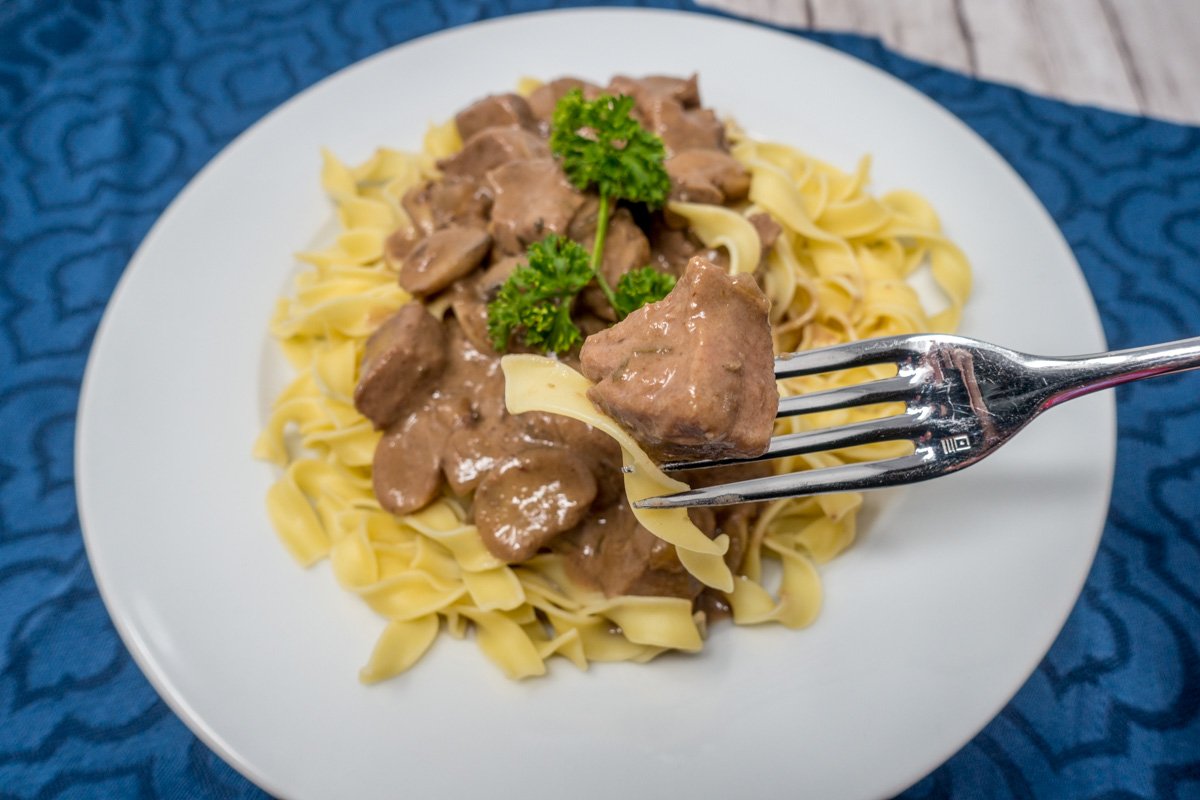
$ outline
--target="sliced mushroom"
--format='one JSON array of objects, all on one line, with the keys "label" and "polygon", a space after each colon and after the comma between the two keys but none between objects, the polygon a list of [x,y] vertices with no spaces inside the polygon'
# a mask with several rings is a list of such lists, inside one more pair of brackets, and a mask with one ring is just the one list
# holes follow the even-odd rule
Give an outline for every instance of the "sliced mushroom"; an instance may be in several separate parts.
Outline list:
[{"label": "sliced mushroom", "polygon": [[412,221],[415,229],[426,235],[452,225],[486,228],[491,204],[491,196],[489,190],[471,177],[448,177],[442,180],[424,182],[406,192],[402,200],[402,205]]},{"label": "sliced mushroom", "polygon": [[411,513],[425,506],[438,496],[442,480],[440,468],[442,443],[446,432],[431,413],[416,412],[385,434],[377,445],[374,457],[372,475],[375,494],[382,507],[394,514],[401,515]]},{"label": "sliced mushroom", "polygon": [[514,563],[528,559],[557,535],[574,527],[583,519],[596,496],[596,482],[591,472],[582,461],[562,448],[545,447],[527,450],[515,456],[488,474],[479,485],[475,497],[475,522],[482,539],[490,552],[507,562]]},{"label": "sliced mushroom", "polygon": [[441,290],[473,271],[483,261],[491,246],[491,236],[481,229],[458,226],[452,226],[435,232],[415,247],[404,260],[399,272],[399,283],[406,290],[417,296],[425,296]]}]

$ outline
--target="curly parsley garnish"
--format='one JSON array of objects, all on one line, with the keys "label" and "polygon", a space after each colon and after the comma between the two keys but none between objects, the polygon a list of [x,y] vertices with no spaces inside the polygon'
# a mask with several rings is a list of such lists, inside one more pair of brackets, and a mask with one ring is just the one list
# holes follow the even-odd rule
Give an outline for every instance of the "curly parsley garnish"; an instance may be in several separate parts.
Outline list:
[{"label": "curly parsley garnish", "polygon": [[642,127],[631,115],[634,105],[633,97],[602,95],[587,101],[579,89],[574,89],[561,98],[553,112],[550,150],[561,159],[563,169],[569,180],[580,190],[586,191],[594,187],[604,202],[620,199],[645,203],[655,209],[665,202],[670,187],[669,178],[664,166],[665,150],[662,140]]},{"label": "curly parsley garnish", "polygon": [[566,352],[583,338],[571,318],[571,307],[575,297],[594,277],[586,250],[574,241],[551,234],[541,241],[530,245],[527,252],[528,263],[520,265],[505,282],[496,297],[488,306],[488,331],[496,351],[505,351],[513,335],[518,334],[526,345],[554,352]]},{"label": "curly parsley garnish", "polygon": [[614,307],[619,317],[624,317],[646,304],[662,300],[676,285],[676,278],[671,274],[662,272],[649,266],[632,270],[622,275],[617,284],[615,291]]},{"label": "curly parsley garnish", "polygon": [[661,139],[643,128],[631,115],[634,103],[633,97],[602,95],[588,101],[577,88],[560,99],[553,114],[550,146],[571,183],[584,192],[594,188],[599,194],[595,239],[590,259],[583,246],[554,234],[528,248],[528,263],[517,268],[488,307],[488,332],[497,351],[504,351],[515,334],[528,346],[561,353],[570,349],[583,338],[569,315],[575,295],[595,279],[620,319],[648,302],[660,301],[673,287],[676,279],[647,266],[632,271],[621,277],[615,292],[600,272],[611,208],[621,199],[658,208],[665,202],[671,184],[664,166],[665,150]]},{"label": "curly parsley garnish", "polygon": [[618,200],[644,203],[654,209],[663,205],[670,189],[669,177],[664,166],[665,150],[662,139],[644,129],[632,116],[634,98],[623,95],[616,97],[603,94],[590,101],[585,99],[581,90],[575,88],[560,99],[553,114],[550,149],[560,159],[565,175],[579,190],[588,191],[594,187],[600,196],[591,265],[598,284],[613,307],[617,309],[616,296],[599,270],[603,252],[611,206]]}]

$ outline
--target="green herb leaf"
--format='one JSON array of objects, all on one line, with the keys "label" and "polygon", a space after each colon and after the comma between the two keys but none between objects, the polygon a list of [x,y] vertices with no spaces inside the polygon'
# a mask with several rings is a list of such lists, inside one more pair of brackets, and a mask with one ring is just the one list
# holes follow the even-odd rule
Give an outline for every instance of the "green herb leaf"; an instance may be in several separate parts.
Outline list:
[{"label": "green herb leaf", "polygon": [[575,297],[593,278],[587,251],[576,242],[553,234],[529,246],[527,253],[528,263],[519,265],[502,286],[496,297],[488,306],[488,331],[495,350],[505,352],[515,335],[528,346],[558,353],[567,352],[583,338],[571,318],[571,306]]},{"label": "green herb leaf", "polygon": [[647,303],[656,302],[664,298],[675,286],[676,278],[672,275],[648,266],[632,270],[622,275],[616,286],[614,306],[619,316],[623,318]]},{"label": "green herb leaf", "polygon": [[663,206],[670,188],[670,181],[664,166],[665,150],[661,139],[643,128],[631,115],[635,100],[628,96],[601,95],[593,100],[586,100],[578,88],[560,98],[553,115],[550,145],[552,152],[560,158],[565,175],[578,189],[586,191],[594,186],[602,197],[646,203],[653,208]]}]

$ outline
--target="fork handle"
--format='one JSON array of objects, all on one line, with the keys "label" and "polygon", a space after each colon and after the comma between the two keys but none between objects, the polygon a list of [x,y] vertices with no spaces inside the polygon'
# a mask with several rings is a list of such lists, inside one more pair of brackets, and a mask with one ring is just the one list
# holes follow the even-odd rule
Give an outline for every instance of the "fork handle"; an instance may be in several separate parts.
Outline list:
[{"label": "fork handle", "polygon": [[1100,354],[1039,361],[1036,366],[1058,375],[1049,381],[1054,391],[1042,406],[1048,408],[1086,394],[1125,383],[1152,377],[1200,368],[1200,336],[1176,341]]}]

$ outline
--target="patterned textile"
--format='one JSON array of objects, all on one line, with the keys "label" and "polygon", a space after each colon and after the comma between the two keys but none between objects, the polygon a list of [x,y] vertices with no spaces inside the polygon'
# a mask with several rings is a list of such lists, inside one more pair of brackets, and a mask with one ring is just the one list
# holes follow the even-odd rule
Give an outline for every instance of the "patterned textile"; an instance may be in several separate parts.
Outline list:
[{"label": "patterned textile", "polygon": [[[547,0],[346,0],[332,4],[306,0],[191,0],[175,4],[136,0],[6,0],[0,4],[0,798],[70,797],[225,798],[263,796],[195,739],[156,695],[122,646],[101,604],[82,548],[73,491],[73,435],[79,386],[92,336],[115,282],[152,222],[205,162],[270,109],[331,72],[389,46],[429,32],[493,16],[576,3]],[[905,797],[1200,798],[1200,376],[1193,373],[1118,389],[1120,446],[1113,499],[1098,557],[1080,600],[1052,650],[1009,706],[951,760],[906,792]],[[858,37],[803,34],[892,72],[950,109],[986,138],[1028,181],[1066,234],[1095,294],[1111,345],[1122,347],[1200,334],[1200,130],[1072,106],[918,64]],[[686,1],[643,4],[691,9]]]}]

